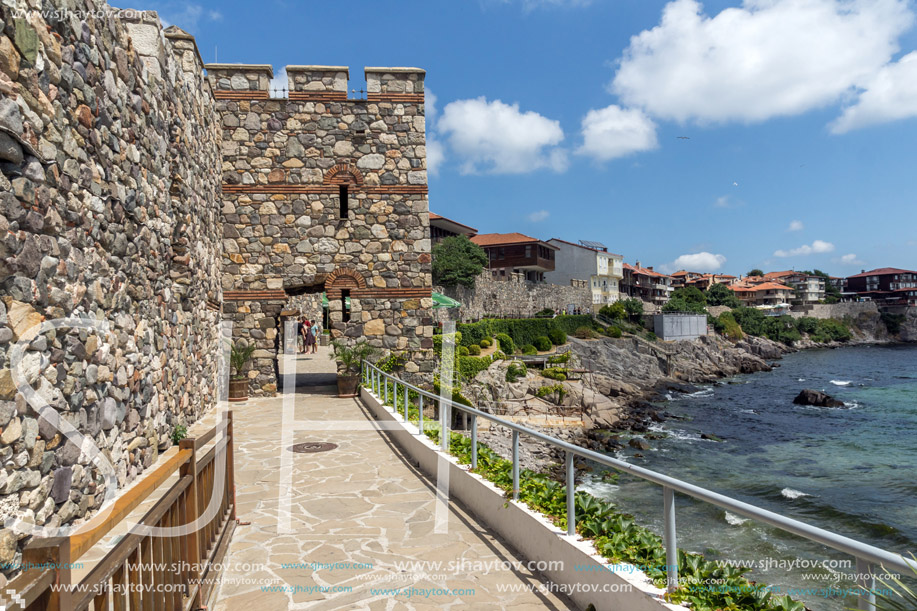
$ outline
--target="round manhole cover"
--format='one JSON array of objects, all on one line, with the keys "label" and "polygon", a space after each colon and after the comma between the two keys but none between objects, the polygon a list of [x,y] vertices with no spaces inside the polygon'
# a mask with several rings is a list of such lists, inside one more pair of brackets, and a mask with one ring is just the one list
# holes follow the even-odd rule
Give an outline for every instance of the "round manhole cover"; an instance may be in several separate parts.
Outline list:
[{"label": "round manhole cover", "polygon": [[296,444],[289,449],[293,452],[298,453],[316,453],[329,451],[338,448],[336,444],[325,442],[306,442],[302,443]]}]

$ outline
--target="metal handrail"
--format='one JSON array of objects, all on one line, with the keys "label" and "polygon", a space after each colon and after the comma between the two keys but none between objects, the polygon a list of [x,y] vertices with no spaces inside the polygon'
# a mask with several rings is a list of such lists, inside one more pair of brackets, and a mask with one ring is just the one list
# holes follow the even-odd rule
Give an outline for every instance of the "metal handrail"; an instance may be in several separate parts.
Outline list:
[{"label": "metal handrail", "polygon": [[[477,417],[481,417],[513,431],[513,500],[519,500],[519,461],[518,440],[521,433],[566,451],[567,535],[575,535],[574,472],[574,457],[578,456],[663,486],[664,529],[663,540],[666,551],[667,587],[670,592],[678,587],[678,576],[674,494],[678,492],[850,555],[856,559],[857,578],[860,591],[858,609],[875,609],[875,586],[874,565],[879,565],[885,570],[894,569],[907,572],[917,571],[917,563],[900,555],[776,513],[651,470],[567,442],[474,408],[463,405],[408,383],[364,360],[362,370],[363,382],[369,384],[373,393],[388,402],[389,379],[396,398],[398,385],[419,395],[420,410],[419,431],[423,434],[423,397],[440,403],[441,408],[456,409],[472,416],[472,470],[477,467]],[[441,435],[443,449],[447,449],[449,421],[446,417]],[[404,392],[404,422],[408,421],[408,392]],[[397,414],[400,406],[395,405]]]}]

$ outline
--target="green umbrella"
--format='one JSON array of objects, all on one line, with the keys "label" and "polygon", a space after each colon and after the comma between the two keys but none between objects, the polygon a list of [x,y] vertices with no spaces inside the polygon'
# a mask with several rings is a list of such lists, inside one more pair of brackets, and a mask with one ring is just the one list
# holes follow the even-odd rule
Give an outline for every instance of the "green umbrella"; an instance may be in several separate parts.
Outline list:
[{"label": "green umbrella", "polygon": [[[323,308],[327,308],[329,304],[326,293],[324,291],[322,294],[322,306]],[[350,297],[347,297],[345,306],[350,309]]]},{"label": "green umbrella", "polygon": [[437,292],[432,292],[432,298],[434,303],[433,308],[452,308],[461,307],[461,303],[447,296]]}]

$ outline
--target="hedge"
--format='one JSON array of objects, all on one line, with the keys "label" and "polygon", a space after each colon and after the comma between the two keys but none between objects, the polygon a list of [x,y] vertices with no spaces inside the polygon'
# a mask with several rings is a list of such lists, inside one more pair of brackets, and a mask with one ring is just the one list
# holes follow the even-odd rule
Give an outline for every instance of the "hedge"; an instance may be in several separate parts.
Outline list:
[{"label": "hedge", "polygon": [[480,344],[481,339],[487,339],[503,332],[510,337],[516,346],[534,345],[537,338],[542,337],[551,337],[551,332],[558,330],[570,335],[583,326],[594,328],[593,318],[589,315],[563,315],[553,318],[529,319],[484,319],[477,323],[459,324],[455,327],[461,334],[461,344],[467,346],[474,344]]}]

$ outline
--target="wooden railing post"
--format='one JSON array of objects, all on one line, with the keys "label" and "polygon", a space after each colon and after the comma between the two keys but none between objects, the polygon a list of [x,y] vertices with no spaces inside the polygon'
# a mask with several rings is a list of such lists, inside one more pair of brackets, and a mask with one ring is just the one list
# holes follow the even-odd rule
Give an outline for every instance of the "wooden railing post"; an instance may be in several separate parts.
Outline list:
[{"label": "wooden railing post", "polygon": [[224,413],[227,420],[227,426],[226,430],[227,438],[227,453],[226,457],[227,465],[226,475],[227,489],[227,493],[230,494],[232,505],[230,520],[236,520],[236,491],[234,483],[234,441],[233,418],[233,413],[231,410]]},{"label": "wooden railing post", "polygon": [[187,438],[180,441],[180,450],[191,449],[191,454],[189,458],[180,468],[180,478],[189,475],[193,478],[186,492],[182,523],[192,529],[185,537],[185,547],[188,557],[183,559],[187,564],[187,581],[189,585],[189,597],[192,589],[195,591],[193,609],[201,608],[201,568],[203,560],[200,550],[200,528],[191,525],[199,518],[198,497],[198,486],[196,457],[196,438]]},{"label": "wooden railing post", "polygon": [[68,611],[72,610],[71,573],[70,565],[71,561],[70,541],[69,537],[54,537],[52,538],[35,538],[23,549],[22,562],[25,566],[42,564],[50,566],[55,572],[54,584],[62,586],[57,592],[50,588],[36,601],[37,607],[51,611]]}]

